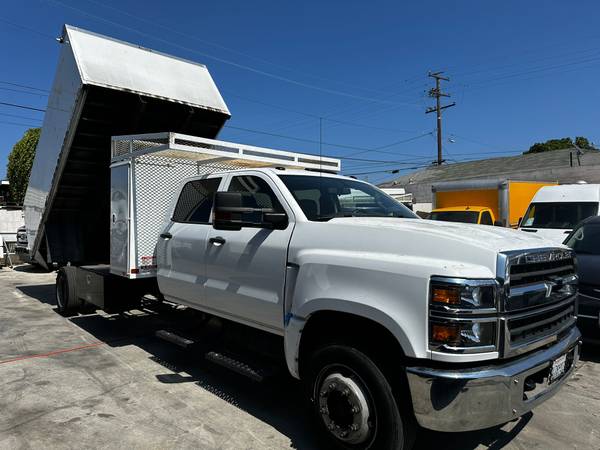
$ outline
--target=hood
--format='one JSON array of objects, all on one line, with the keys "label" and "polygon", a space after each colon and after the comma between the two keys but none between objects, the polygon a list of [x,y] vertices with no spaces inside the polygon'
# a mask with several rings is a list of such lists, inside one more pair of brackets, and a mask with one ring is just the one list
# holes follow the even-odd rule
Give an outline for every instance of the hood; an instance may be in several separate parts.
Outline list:
[{"label": "hood", "polygon": [[398,267],[402,265],[412,271],[423,269],[422,274],[476,278],[495,278],[497,257],[500,252],[515,250],[524,250],[555,247],[563,247],[537,236],[515,230],[499,227],[416,219],[351,217],[353,218],[334,218],[327,222],[296,225],[291,251],[292,262],[297,255],[313,251],[320,259],[326,254],[336,254],[339,261],[352,259],[367,266],[387,261]]},{"label": "hood", "polygon": [[478,247],[499,252],[503,251],[561,246],[554,241],[546,239],[542,236],[517,231],[509,228],[452,222],[412,219],[382,218],[365,218],[355,217],[353,218],[334,218],[328,223],[360,228],[392,230],[412,236],[419,236],[425,239],[429,237],[442,238],[449,241],[456,241],[466,245]]}]

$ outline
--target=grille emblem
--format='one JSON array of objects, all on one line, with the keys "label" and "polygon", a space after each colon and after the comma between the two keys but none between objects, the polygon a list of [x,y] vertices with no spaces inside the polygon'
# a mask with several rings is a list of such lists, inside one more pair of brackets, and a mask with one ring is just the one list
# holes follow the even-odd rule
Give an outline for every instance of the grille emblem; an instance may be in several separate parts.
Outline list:
[{"label": "grille emblem", "polygon": [[549,251],[551,252],[535,253],[526,255],[526,262],[529,263],[547,262],[556,261],[567,259],[572,257],[571,253],[567,251]]}]

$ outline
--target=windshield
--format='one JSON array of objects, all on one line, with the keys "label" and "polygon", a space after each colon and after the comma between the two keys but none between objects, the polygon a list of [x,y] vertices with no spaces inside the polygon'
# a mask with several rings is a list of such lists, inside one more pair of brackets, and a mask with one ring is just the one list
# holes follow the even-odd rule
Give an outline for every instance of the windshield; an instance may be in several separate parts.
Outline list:
[{"label": "windshield", "polygon": [[588,224],[583,226],[582,226],[570,235],[565,242],[565,244],[573,249],[576,253],[583,254],[600,255],[600,225],[596,224]]},{"label": "windshield", "polygon": [[312,221],[326,221],[336,217],[384,217],[419,218],[411,210],[373,186],[362,182],[339,178],[296,175],[279,175],[279,176],[299,205],[308,219]]},{"label": "windshield", "polygon": [[554,202],[552,203],[532,203],[529,207],[521,223],[522,228],[573,229],[578,223],[588,217],[597,215],[599,205],[595,202]]},{"label": "windshield", "polygon": [[474,223],[478,222],[479,211],[439,211],[437,212],[432,212],[430,216],[430,220],[447,221],[451,222]]}]

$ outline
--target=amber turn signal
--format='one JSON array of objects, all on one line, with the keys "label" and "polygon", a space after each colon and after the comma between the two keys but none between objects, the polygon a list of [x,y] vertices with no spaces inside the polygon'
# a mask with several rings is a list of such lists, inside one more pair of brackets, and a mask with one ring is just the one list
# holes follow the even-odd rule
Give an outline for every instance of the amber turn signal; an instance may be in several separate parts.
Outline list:
[{"label": "amber turn signal", "polygon": [[432,341],[442,343],[453,343],[458,342],[459,338],[459,327],[455,325],[447,324],[432,324],[432,330],[431,328],[432,336],[431,335]]},{"label": "amber turn signal", "polygon": [[453,305],[460,305],[460,287],[443,286],[445,287],[432,287],[432,301],[434,302]]}]

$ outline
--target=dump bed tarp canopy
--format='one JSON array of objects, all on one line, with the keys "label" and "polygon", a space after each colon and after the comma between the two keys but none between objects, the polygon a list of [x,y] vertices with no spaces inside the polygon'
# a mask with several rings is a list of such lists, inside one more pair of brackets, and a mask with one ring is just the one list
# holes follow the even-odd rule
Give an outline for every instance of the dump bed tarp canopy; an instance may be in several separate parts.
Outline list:
[{"label": "dump bed tarp canopy", "polygon": [[108,232],[110,181],[110,138],[114,135],[149,133],[167,130],[211,138],[216,137],[230,114],[210,74],[205,66],[66,25],[62,37],[62,47],[38,145],[24,205],[28,240],[33,257],[43,265],[47,262],[100,263],[108,260]]}]

